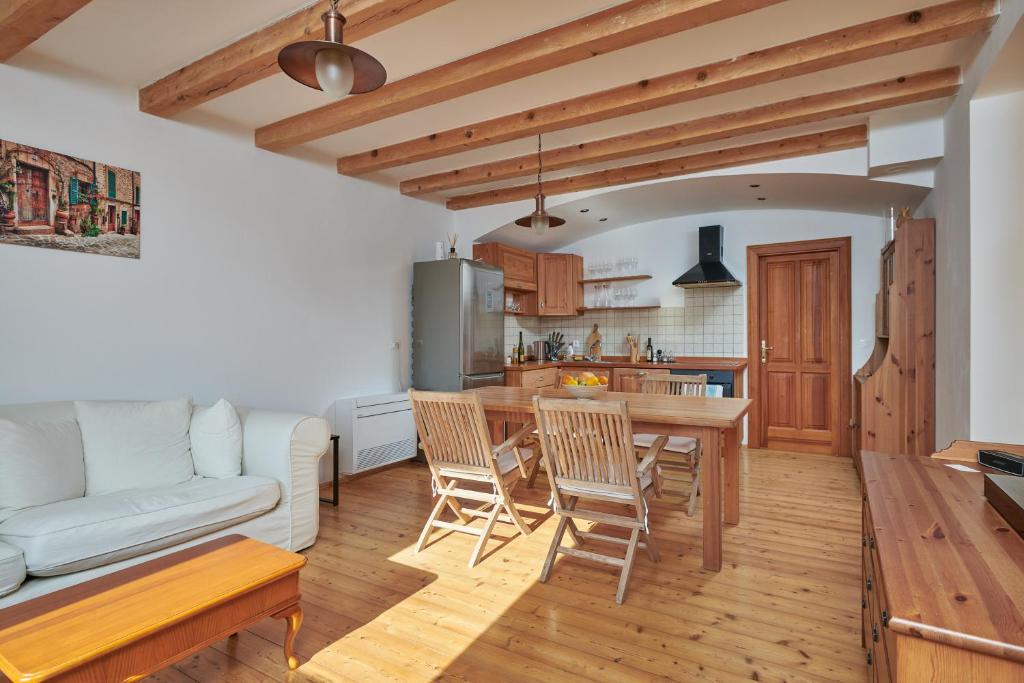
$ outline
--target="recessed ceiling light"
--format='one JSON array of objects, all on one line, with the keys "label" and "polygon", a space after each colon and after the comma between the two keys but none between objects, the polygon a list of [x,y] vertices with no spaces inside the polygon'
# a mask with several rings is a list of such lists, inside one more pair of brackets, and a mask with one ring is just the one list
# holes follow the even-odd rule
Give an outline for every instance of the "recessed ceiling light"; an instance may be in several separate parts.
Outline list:
[{"label": "recessed ceiling light", "polygon": [[608,220],[607,216],[599,219],[600,222],[604,222]]},{"label": "recessed ceiling light", "polygon": [[580,213],[586,213],[590,211],[590,209],[588,208],[582,208],[581,210],[580,208]]},{"label": "recessed ceiling light", "polygon": [[760,186],[760,184],[750,184],[749,187],[752,188],[759,188]]},{"label": "recessed ceiling light", "polygon": [[766,201],[766,197],[758,197],[757,200],[760,201]]}]

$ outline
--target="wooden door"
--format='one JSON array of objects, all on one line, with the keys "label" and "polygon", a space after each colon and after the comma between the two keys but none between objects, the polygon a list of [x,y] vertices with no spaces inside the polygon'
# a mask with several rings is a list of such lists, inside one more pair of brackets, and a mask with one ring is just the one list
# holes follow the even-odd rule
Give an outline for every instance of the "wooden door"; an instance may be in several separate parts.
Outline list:
[{"label": "wooden door", "polygon": [[43,169],[20,164],[17,177],[18,211],[19,222],[28,223],[49,223],[49,209],[48,172]]},{"label": "wooden door", "polygon": [[755,401],[751,425],[751,445],[773,449],[842,454],[849,454],[850,311],[849,306],[849,239],[750,247],[751,316],[750,330],[751,395]]},{"label": "wooden door", "polygon": [[112,205],[108,206],[107,227],[108,232],[114,232],[116,229],[116,208]]},{"label": "wooden door", "polygon": [[582,276],[582,258],[571,254],[553,254],[539,253],[537,257],[538,297],[538,315],[543,316],[564,316],[577,315],[582,299],[580,280]]}]

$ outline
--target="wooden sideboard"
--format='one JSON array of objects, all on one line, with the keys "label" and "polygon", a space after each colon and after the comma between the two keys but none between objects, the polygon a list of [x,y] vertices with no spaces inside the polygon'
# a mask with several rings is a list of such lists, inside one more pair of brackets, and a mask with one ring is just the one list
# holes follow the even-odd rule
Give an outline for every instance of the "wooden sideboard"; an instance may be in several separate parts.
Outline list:
[{"label": "wooden sideboard", "polygon": [[[864,451],[859,457],[863,475],[863,576],[862,593],[863,635],[870,681],[949,683],[1018,683],[1024,680],[1024,541],[983,498],[983,472],[958,472],[949,460],[922,456],[884,454]],[[992,472],[975,464],[973,469]]]}]

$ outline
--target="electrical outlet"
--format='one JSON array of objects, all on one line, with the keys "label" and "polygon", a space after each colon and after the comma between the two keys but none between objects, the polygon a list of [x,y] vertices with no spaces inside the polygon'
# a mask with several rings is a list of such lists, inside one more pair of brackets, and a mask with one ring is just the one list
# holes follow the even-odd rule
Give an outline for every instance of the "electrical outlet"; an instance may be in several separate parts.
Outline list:
[{"label": "electrical outlet", "polygon": [[394,350],[399,350],[400,348],[400,343],[397,339],[391,343],[391,349]]}]

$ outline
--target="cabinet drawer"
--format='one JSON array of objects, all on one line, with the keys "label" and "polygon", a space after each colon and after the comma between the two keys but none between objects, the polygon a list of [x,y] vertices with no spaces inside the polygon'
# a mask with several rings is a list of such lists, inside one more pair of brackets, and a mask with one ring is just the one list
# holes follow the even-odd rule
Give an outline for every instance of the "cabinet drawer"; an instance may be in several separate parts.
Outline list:
[{"label": "cabinet drawer", "polygon": [[536,370],[526,371],[522,373],[522,388],[538,388],[553,387],[557,380],[558,371],[556,367]]}]

